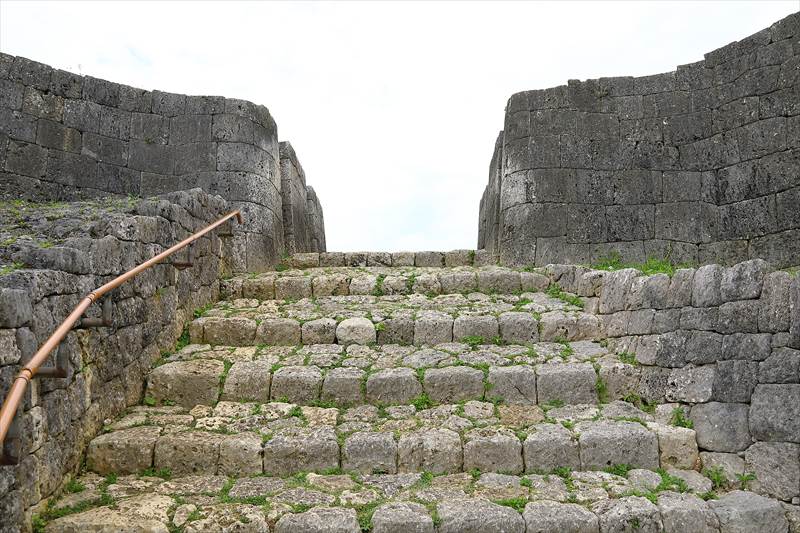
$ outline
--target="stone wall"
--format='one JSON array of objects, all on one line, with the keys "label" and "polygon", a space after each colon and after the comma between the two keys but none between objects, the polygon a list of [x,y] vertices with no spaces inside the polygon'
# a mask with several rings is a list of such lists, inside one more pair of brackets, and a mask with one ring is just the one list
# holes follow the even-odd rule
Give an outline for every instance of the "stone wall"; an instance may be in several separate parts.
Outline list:
[{"label": "stone wall", "polygon": [[276,263],[284,249],[280,160],[277,127],[267,108],[246,101],[215,96],[192,96],[139,89],[86,76],[80,76],[26,59],[0,53],[0,198],[22,198],[39,201],[70,200],[118,194],[144,197],[198,187],[231,201],[231,205],[242,210],[245,224],[236,230],[234,242],[239,249],[235,270],[261,270]]},{"label": "stone wall", "polygon": [[635,354],[635,366],[622,364],[600,370],[609,391],[634,390],[646,401],[664,403],[667,413],[681,405],[694,425],[704,467],[724,466],[726,471],[755,473],[751,488],[787,502],[800,497],[800,276],[784,271],[771,271],[763,260],[755,259],[728,268],[713,264],[694,269],[679,269],[671,277],[665,274],[646,276],[633,269],[605,272],[576,266],[550,265],[544,270],[565,290],[586,297],[586,310],[599,315],[602,333],[616,350]]},{"label": "stone wall", "polygon": [[[228,238],[218,236],[227,230],[224,226],[193,244],[193,267],[181,271],[168,264],[157,265],[111,293],[113,326],[74,330],[69,333],[61,349],[68,362],[67,379],[41,378],[31,381],[21,413],[17,416],[21,447],[6,443],[21,460],[20,465],[0,467],[0,524],[22,524],[22,514],[59,489],[67,474],[76,472],[88,442],[101,431],[105,420],[116,416],[141,400],[145,375],[164,350],[172,349],[194,310],[218,299],[220,276],[229,273],[235,247]],[[172,193],[153,200],[109,200],[39,205],[5,202],[0,207],[0,264],[25,263],[26,267],[16,270],[7,266],[0,276],[0,397],[4,398],[22,362],[27,362],[74,306],[90,291],[214,221],[231,208],[223,199],[198,190]],[[98,316],[100,306],[94,305],[88,314]],[[182,251],[175,260],[184,261],[188,258]]]},{"label": "stone wall", "polygon": [[707,54],[703,61],[678,67],[677,71],[642,77],[605,78],[583,81],[571,80],[566,86],[516,93],[507,103],[504,133],[495,150],[489,181],[481,205],[479,246],[499,255],[502,263],[512,265],[576,262],[585,263],[616,252],[626,261],[643,261],[646,257],[669,255],[672,261],[733,263],[758,256],[779,267],[800,264],[800,18],[797,12],[761,32]]},{"label": "stone wall", "polygon": [[313,189],[306,185],[305,174],[292,146],[289,142],[280,142],[280,161],[284,240],[286,253],[290,254],[301,252],[316,252],[325,251],[324,228],[322,220],[322,209]]}]

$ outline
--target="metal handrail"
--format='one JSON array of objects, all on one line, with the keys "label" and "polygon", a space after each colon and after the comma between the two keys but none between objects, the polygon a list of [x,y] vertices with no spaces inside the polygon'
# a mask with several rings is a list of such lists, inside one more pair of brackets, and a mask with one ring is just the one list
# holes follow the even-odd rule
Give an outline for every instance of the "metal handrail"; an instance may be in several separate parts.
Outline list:
[{"label": "metal handrail", "polygon": [[52,351],[57,348],[91,304],[109,292],[145,270],[151,267],[215,229],[234,217],[242,224],[242,218],[240,210],[235,210],[208,226],[173,246],[89,293],[81,301],[19,372],[10,389],[0,410],[0,451],[5,458],[4,443],[26,388],[31,379],[35,376]]}]

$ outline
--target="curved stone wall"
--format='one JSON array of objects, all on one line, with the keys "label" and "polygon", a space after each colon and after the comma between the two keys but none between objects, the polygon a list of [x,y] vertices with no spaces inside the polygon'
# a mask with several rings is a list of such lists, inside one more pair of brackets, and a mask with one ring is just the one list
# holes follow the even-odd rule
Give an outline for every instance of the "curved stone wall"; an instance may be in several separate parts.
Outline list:
[{"label": "curved stone wall", "polygon": [[[113,194],[146,197],[163,193],[200,187],[212,194],[218,194],[243,211],[245,225],[236,231],[234,245],[238,250],[235,270],[259,270],[276,263],[285,248],[280,159],[277,126],[267,108],[247,101],[214,96],[192,96],[140,89],[86,76],[80,76],[24,58],[0,53],[0,198],[42,201],[85,199]],[[319,251],[303,247],[295,251]],[[290,185],[305,189],[304,183]]]},{"label": "curved stone wall", "polygon": [[758,33],[707,54],[703,61],[678,67],[677,71],[643,77],[604,78],[584,81],[571,80],[566,86],[518,93],[511,97],[506,108],[505,128],[495,148],[488,185],[481,201],[479,247],[499,256],[500,262],[511,265],[586,262],[617,252],[625,261],[641,261],[650,256],[668,256],[676,262],[731,263],[760,256],[778,267],[800,265],[800,14],[795,13]]}]

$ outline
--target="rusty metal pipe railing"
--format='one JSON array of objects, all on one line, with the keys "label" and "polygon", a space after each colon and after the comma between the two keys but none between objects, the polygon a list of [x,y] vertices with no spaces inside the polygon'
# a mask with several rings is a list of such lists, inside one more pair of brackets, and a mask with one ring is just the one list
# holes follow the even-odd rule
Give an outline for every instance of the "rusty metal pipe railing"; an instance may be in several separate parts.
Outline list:
[{"label": "rusty metal pipe railing", "polygon": [[231,219],[235,217],[238,223],[242,223],[241,211],[237,210],[232,212],[180,242],[89,293],[81,301],[18,373],[0,409],[0,452],[4,456],[4,448],[5,440],[28,384],[36,375],[40,368],[47,360],[52,351],[57,348],[91,304],[106,294],[142,272],[158,263],[207,234]]}]

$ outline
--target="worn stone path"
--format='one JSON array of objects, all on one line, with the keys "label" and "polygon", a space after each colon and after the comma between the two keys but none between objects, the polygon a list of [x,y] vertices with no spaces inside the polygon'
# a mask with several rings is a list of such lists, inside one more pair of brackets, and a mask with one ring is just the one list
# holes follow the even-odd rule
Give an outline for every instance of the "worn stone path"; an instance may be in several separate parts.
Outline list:
[{"label": "worn stone path", "polygon": [[[343,533],[373,532],[721,532],[794,532],[800,530],[800,506],[745,489],[755,480],[736,463],[736,454],[710,452],[696,434],[685,404],[646,400],[652,381],[629,344],[606,339],[608,325],[598,313],[598,298],[580,298],[555,286],[550,272],[479,266],[474,254],[427,255],[377,254],[323,254],[333,264],[320,266],[320,254],[296,254],[291,269],[223,281],[224,300],[198,312],[181,346],[155,363],[147,381],[143,404],[114,420],[88,445],[86,472],[68,484],[65,495],[41,513],[40,523],[46,531],[251,531]],[[678,398],[697,383],[662,377],[663,398]]]}]

